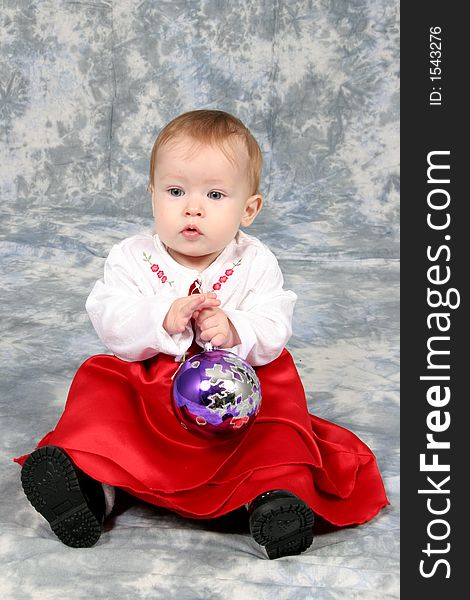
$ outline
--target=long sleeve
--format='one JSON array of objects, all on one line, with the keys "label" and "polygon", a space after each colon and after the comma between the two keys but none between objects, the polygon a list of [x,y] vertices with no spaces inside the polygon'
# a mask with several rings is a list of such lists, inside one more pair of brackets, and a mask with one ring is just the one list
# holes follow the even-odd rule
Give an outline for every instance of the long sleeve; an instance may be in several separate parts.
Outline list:
[{"label": "long sleeve", "polygon": [[255,366],[266,364],[278,357],[292,334],[292,319],[294,307],[297,297],[294,292],[283,289],[283,277],[276,259],[269,250],[265,249],[263,256],[259,256],[251,262],[251,266],[247,279],[247,286],[246,293],[242,300],[236,308],[223,307],[224,312],[233,324],[241,340],[241,344],[229,349]]},{"label": "long sleeve", "polygon": [[125,253],[121,243],[113,247],[105,263],[103,279],[96,282],[86,302],[86,308],[93,325],[99,337],[108,349],[122,359],[129,361],[144,360],[161,352],[176,356],[184,353],[189,347],[193,338],[193,332],[189,325],[182,334],[171,336],[163,329],[163,321],[175,297],[163,288],[160,293],[153,291],[137,266],[133,256]]}]

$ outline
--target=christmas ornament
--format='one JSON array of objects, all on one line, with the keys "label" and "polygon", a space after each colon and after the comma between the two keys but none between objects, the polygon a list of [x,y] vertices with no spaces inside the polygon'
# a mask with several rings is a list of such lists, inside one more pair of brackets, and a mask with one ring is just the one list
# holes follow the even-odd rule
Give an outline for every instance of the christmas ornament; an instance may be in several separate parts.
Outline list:
[{"label": "christmas ornament", "polygon": [[261,404],[260,382],[253,368],[247,362],[231,352],[215,349],[207,350],[195,355],[183,363],[177,372],[173,381],[172,396],[173,408],[178,419],[184,428],[208,437],[231,437],[245,431],[255,419]]}]

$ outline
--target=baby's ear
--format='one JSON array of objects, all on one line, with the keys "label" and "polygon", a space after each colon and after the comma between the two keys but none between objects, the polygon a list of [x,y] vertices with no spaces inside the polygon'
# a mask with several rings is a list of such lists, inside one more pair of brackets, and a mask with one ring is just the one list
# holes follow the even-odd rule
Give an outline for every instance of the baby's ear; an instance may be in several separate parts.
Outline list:
[{"label": "baby's ear", "polygon": [[263,197],[259,194],[255,194],[250,197],[246,200],[244,210],[241,221],[241,226],[247,226],[251,225],[260,211],[262,207],[263,203]]}]

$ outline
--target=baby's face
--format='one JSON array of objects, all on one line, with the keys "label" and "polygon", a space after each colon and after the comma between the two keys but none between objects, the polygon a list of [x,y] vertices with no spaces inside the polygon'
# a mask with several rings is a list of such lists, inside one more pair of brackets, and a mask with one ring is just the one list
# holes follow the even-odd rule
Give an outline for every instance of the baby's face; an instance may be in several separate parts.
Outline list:
[{"label": "baby's face", "polygon": [[155,230],[173,258],[183,265],[202,271],[218,256],[234,237],[241,225],[250,225],[261,208],[262,200],[258,194],[252,195],[248,173],[248,155],[243,145],[239,142],[226,148],[234,160],[230,161],[219,146],[198,143],[183,135],[160,148],[157,155],[152,197],[155,219]]}]

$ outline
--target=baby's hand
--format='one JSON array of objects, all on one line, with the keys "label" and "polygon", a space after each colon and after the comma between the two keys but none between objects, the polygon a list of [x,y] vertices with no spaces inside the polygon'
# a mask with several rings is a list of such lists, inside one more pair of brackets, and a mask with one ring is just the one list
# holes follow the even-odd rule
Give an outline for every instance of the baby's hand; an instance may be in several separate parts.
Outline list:
[{"label": "baby's hand", "polygon": [[220,300],[218,300],[215,293],[208,293],[206,294],[197,294],[179,298],[173,302],[163,322],[163,328],[171,335],[184,332],[187,325],[196,310],[199,312],[204,309],[212,309],[220,305]]},{"label": "baby's hand", "polygon": [[238,335],[232,323],[221,309],[210,307],[208,308],[200,309],[195,316],[195,321],[197,326],[200,330],[200,340],[209,342],[215,347],[229,348],[237,345],[241,343]]}]

